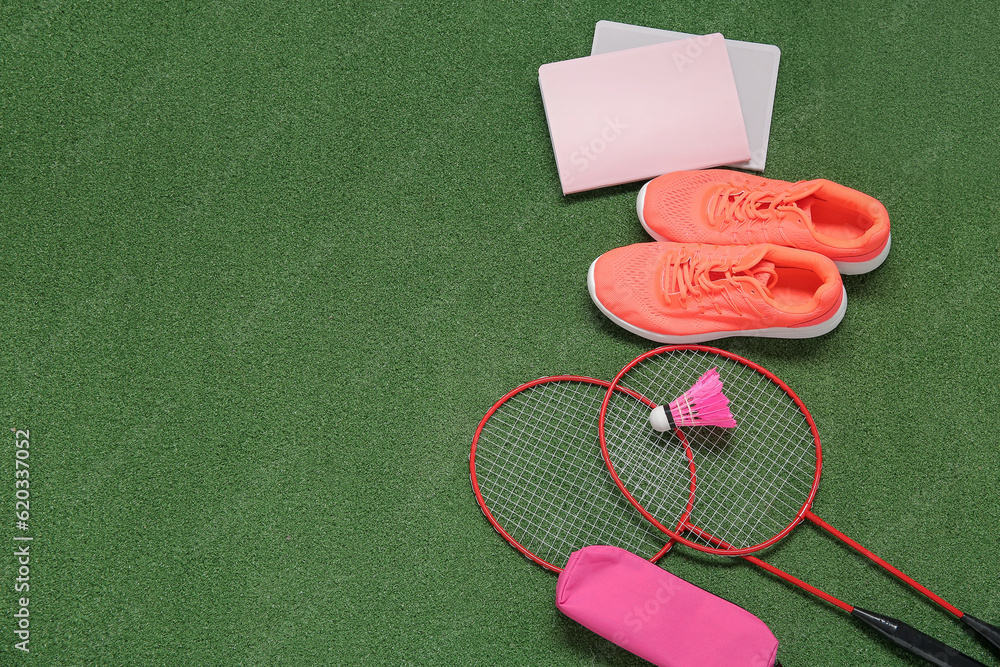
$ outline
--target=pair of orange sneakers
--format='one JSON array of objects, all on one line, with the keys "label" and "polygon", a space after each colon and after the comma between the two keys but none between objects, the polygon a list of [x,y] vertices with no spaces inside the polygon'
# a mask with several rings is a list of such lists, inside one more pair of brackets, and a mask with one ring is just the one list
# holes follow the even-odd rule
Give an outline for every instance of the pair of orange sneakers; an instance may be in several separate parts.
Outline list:
[{"label": "pair of orange sneakers", "polygon": [[595,304],[616,324],[642,337],[662,343],[695,343],[732,336],[807,338],[831,332],[845,316],[847,300],[841,274],[863,274],[880,266],[890,249],[890,228],[887,210],[876,198],[824,179],[790,183],[722,169],[672,172],[648,182],[639,192],[636,209],[643,226],[657,242],[635,244],[607,252],[595,260],[589,269],[588,286]]}]

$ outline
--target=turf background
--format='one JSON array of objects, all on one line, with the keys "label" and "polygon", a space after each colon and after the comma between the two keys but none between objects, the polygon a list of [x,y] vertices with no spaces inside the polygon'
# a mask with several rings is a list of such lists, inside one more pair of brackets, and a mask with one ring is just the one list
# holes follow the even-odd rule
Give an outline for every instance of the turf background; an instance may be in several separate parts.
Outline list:
[{"label": "turf background", "polygon": [[[654,346],[606,322],[585,293],[585,269],[599,253],[646,238],[632,210],[638,183],[565,198],[559,190],[537,84],[538,65],[588,54],[594,23],[603,19],[775,44],[783,50],[766,175],[780,179],[829,178],[878,196],[894,222],[892,254],[877,272],[847,279],[849,312],[835,333],[808,341],[729,340],[719,344],[774,370],[806,400],[824,437],[826,465],[815,511],[966,610],[998,622],[998,314],[998,5],[991,2],[565,2],[165,3],[83,3],[49,1],[4,3],[0,11],[0,423],[0,526],[0,664],[640,665],[639,661],[559,615],[553,605],[555,578],[516,555],[486,524],[469,490],[467,454],[478,419],[503,392],[537,376],[572,372],[609,379],[630,359]],[[662,566],[759,614],[777,633],[784,665],[922,665],[824,606],[742,563],[677,552]],[[856,604],[895,615],[992,665],[998,659],[946,615],[807,526],[767,554],[771,561]],[[31,430],[31,654],[14,650],[14,447],[7,426]]]}]

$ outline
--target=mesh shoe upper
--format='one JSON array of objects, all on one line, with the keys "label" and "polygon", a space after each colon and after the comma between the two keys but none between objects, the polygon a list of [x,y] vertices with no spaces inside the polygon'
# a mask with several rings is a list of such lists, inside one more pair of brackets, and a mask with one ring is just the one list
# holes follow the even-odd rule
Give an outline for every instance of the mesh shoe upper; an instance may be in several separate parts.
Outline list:
[{"label": "mesh shoe upper", "polygon": [[725,170],[677,171],[658,177],[643,187],[636,207],[644,227],[657,240],[722,244],[747,244],[768,243],[814,251],[832,258],[843,273],[860,273],[873,269],[884,260],[890,241],[890,226],[887,212],[879,201],[863,193],[824,179],[793,183]]},{"label": "mesh shoe upper", "polygon": [[658,242],[637,244],[609,251],[593,262],[588,281],[593,301],[616,323],[644,337],[663,342],[697,342],[733,335],[758,335],[784,337],[806,337],[820,335],[836,327],[842,317],[846,303],[840,274],[831,260],[815,253],[765,244],[746,246],[722,246]]}]

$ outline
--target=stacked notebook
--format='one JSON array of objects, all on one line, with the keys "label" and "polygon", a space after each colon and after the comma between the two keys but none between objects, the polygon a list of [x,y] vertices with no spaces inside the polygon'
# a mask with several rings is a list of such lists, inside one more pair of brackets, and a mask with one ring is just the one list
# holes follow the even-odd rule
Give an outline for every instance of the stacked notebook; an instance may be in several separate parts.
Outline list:
[{"label": "stacked notebook", "polygon": [[780,51],[774,46],[723,39],[721,34],[697,36],[606,21],[596,24],[591,56],[542,65],[539,69],[539,82],[563,193],[567,194],[652,178],[666,172],[726,165],[745,169],[764,170]]}]

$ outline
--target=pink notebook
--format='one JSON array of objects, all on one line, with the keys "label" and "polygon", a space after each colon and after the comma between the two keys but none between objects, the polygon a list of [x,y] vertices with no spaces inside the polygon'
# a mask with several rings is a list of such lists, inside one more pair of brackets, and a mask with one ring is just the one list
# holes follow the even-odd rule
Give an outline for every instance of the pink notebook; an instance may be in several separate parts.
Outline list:
[{"label": "pink notebook", "polygon": [[748,161],[750,154],[740,103],[723,35],[715,34],[542,65],[539,69],[539,82],[563,193],[567,194],[646,179],[677,170],[704,168]]}]

